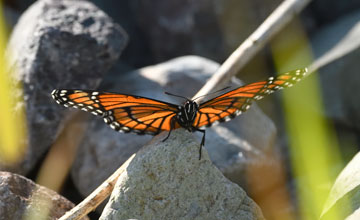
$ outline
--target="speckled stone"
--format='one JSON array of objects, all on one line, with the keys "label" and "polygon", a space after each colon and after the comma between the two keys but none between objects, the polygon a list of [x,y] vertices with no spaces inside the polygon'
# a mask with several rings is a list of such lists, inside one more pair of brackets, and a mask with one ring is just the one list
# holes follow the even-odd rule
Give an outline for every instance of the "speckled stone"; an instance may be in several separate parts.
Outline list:
[{"label": "speckled stone", "polygon": [[[67,211],[74,207],[74,204],[52,190],[34,183],[34,182],[22,176],[8,172],[0,172],[0,220],[34,219],[54,220],[60,218]],[[81,220],[86,220],[89,218],[85,217]]]},{"label": "speckled stone", "polygon": [[199,145],[190,134],[190,133],[183,129],[178,129],[173,131],[169,139],[165,142],[161,141],[166,137],[166,132],[155,138],[138,153],[118,180],[110,199],[99,219],[185,219],[240,219],[245,220],[264,219],[260,209],[252,199],[247,196],[246,192],[237,185],[226,179],[218,169],[211,162],[205,149],[203,149],[203,157],[199,161],[198,154]]}]

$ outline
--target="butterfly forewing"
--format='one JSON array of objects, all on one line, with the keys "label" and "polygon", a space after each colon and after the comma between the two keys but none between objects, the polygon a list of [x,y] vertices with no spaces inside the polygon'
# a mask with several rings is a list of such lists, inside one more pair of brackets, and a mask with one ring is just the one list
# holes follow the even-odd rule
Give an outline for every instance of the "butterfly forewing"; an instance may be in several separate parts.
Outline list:
[{"label": "butterfly forewing", "polygon": [[205,102],[200,105],[197,116],[194,121],[193,126],[197,128],[205,126],[211,126],[213,123],[226,121],[240,114],[248,109],[253,101],[262,99],[263,97],[272,93],[277,90],[288,87],[290,87],[302,79],[307,73],[307,68],[293,71],[280,75],[276,77],[271,77],[267,80],[249,84],[235,89],[231,91]]},{"label": "butterfly forewing", "polygon": [[58,104],[61,104],[67,107],[73,107],[99,115],[103,117],[105,122],[112,128],[119,131],[130,132],[130,131],[142,134],[150,134],[154,135],[159,133],[162,131],[169,131],[171,128],[171,119],[176,115],[177,109],[177,105],[142,97],[122,94],[108,93],[84,90],[54,90],[52,95]]}]

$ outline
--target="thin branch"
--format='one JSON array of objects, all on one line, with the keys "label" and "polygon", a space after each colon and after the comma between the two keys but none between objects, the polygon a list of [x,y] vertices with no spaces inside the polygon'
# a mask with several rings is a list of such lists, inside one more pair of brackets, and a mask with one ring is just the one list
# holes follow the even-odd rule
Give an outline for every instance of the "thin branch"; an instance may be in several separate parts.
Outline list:
[{"label": "thin branch", "polygon": [[[239,46],[223,64],[219,69],[202,88],[195,96],[196,97],[206,94],[216,89],[219,89],[229,82],[231,78],[243,67],[244,67],[259,50],[263,48],[266,43],[287,24],[291,21],[291,19],[303,9],[311,0],[285,0],[264,22],[244,43]],[[77,220],[84,216],[94,209],[104,200],[109,196],[118,178],[124,171],[135,155],[134,153],[125,163],[91,194],[79,204],[59,219],[60,220]]]},{"label": "thin branch", "polygon": [[198,92],[194,97],[198,97],[225,86],[231,79],[234,76],[251,60],[257,52],[261,50],[270,39],[274,36],[300,12],[311,0],[284,0],[273,12],[244,42],[240,45],[220,67],[217,71]]}]

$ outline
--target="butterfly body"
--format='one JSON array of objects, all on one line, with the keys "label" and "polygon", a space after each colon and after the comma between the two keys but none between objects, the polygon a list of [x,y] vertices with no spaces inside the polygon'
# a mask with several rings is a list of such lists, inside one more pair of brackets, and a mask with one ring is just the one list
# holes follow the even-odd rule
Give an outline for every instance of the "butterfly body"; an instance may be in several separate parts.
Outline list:
[{"label": "butterfly body", "polygon": [[197,129],[193,127],[193,123],[196,117],[198,112],[199,106],[196,102],[191,100],[187,100],[182,106],[179,106],[179,110],[176,115],[175,118],[177,123],[182,127],[186,129],[190,132],[192,132],[196,130]]},{"label": "butterfly body", "polygon": [[301,80],[308,73],[306,68],[289,72],[275,77],[271,77],[266,80],[249,84],[232,90],[207,101],[199,104],[193,100],[187,99],[183,105],[178,105],[140,96],[85,90],[55,90],[51,93],[53,98],[57,103],[67,107],[74,107],[94,114],[103,117],[104,121],[114,130],[122,132],[134,132],[138,134],[147,134],[156,135],[163,131],[169,131],[168,135],[165,140],[169,137],[172,130],[177,128],[182,127],[191,132],[198,131],[203,133],[199,154],[201,159],[201,148],[204,144],[205,140],[205,130],[201,129],[203,127],[208,127],[219,122],[225,122],[248,110],[253,101],[261,99],[277,90],[291,86]]}]

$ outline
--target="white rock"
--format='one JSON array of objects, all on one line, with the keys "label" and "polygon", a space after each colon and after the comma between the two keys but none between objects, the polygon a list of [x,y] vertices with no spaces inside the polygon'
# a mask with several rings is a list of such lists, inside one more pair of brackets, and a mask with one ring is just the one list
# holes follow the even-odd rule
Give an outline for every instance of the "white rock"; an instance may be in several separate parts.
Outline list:
[{"label": "white rock", "polygon": [[196,142],[191,134],[183,129],[176,129],[165,142],[161,142],[166,135],[166,132],[155,138],[151,143],[142,149],[130,163],[125,172],[119,178],[111,197],[100,218],[101,220],[110,219],[240,219],[245,220],[260,219],[264,219],[260,209],[246,193],[237,185],[226,179],[218,169],[211,162],[205,149],[203,149],[202,159],[199,161],[198,154],[199,144]]}]

